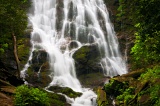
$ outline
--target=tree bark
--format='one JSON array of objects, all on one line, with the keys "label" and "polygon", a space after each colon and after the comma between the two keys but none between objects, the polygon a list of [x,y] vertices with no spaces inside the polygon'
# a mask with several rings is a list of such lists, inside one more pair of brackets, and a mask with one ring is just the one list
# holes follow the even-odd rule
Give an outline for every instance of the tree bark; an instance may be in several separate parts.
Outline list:
[{"label": "tree bark", "polygon": [[12,33],[13,40],[13,44],[14,50],[13,49],[15,60],[16,60],[17,70],[17,75],[19,79],[20,77],[20,63],[17,52],[17,46],[16,35],[15,37],[14,33]]}]

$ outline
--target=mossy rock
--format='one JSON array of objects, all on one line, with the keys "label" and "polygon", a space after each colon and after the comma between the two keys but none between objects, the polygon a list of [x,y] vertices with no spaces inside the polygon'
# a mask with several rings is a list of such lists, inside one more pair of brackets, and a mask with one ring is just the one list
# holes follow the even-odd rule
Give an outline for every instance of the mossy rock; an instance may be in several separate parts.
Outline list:
[{"label": "mossy rock", "polygon": [[30,62],[30,67],[28,68],[27,73],[26,79],[28,82],[29,83],[33,85],[34,86],[46,87],[51,81],[51,80],[50,76],[49,78],[50,70],[48,59],[48,55],[46,51],[45,50],[41,50],[41,48],[37,48],[37,50],[33,51],[33,56],[31,61]]},{"label": "mossy rock", "polygon": [[71,88],[66,87],[52,86],[47,89],[56,93],[61,93],[66,95],[71,98],[76,98],[81,96],[82,94],[83,93],[73,91]]},{"label": "mossy rock", "polygon": [[[117,106],[154,106],[159,106],[160,104],[160,100],[159,95],[160,97],[160,90],[159,92],[160,86],[159,80],[160,78],[160,67],[154,67],[153,69],[141,70],[124,75],[115,77],[111,79],[109,83],[104,86],[104,89],[107,95],[112,96],[114,99],[115,97],[115,102]],[[106,99],[109,100],[109,98]]]},{"label": "mossy rock", "polygon": [[127,77],[119,76],[112,79],[114,79],[115,80],[122,83],[129,83],[127,84],[131,87],[137,87],[137,83],[139,83],[137,80],[132,77]]},{"label": "mossy rock", "polygon": [[132,71],[126,74],[122,75],[124,77],[129,77],[136,78],[141,77],[139,76],[145,72],[145,70],[143,69],[140,70]]},{"label": "mossy rock", "polygon": [[100,64],[101,56],[99,50],[98,45],[94,44],[95,45],[87,45],[83,46],[79,49],[73,54],[73,58],[75,59],[75,64],[78,77],[80,75],[91,73],[97,72],[101,71],[102,73],[102,68]]},{"label": "mossy rock", "polygon": [[97,72],[93,73],[85,74],[78,76],[78,78],[83,86],[87,88],[97,89],[98,86],[103,86],[107,78],[104,76],[102,72]]},{"label": "mossy rock", "polygon": [[33,56],[32,61],[31,59],[32,64],[38,64],[36,63],[41,64],[42,64],[46,62],[47,60],[48,62],[48,53],[44,50],[36,50],[34,51],[33,52]]},{"label": "mossy rock", "polygon": [[97,91],[97,102],[98,106],[107,106],[108,104],[108,100],[106,94],[107,93],[103,90],[102,89],[100,86]]},{"label": "mossy rock", "polygon": [[[36,65],[36,63],[34,67],[34,64],[29,67],[27,71],[27,74],[26,79],[28,82],[29,83],[33,85],[34,86],[45,87],[51,82],[51,78],[49,76],[50,72],[49,67],[49,63],[47,62],[44,63],[40,65]],[[36,71],[35,69],[36,66]]]},{"label": "mossy rock", "polygon": [[116,96],[120,94],[127,88],[128,88],[128,82],[119,82],[117,79],[116,81],[113,77],[113,79],[111,79],[110,78],[109,83],[105,84],[104,88],[107,94],[107,95],[111,95],[116,97]]},{"label": "mossy rock", "polygon": [[61,95],[54,93],[47,92],[48,95],[50,99],[50,106],[70,106],[72,105],[68,104],[65,97]]}]

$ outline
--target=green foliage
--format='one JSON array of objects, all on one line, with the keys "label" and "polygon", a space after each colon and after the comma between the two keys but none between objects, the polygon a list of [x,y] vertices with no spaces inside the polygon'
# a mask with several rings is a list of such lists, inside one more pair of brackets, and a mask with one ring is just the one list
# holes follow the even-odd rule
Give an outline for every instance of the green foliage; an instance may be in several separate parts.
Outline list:
[{"label": "green foliage", "polygon": [[[21,64],[25,64],[27,62],[29,54],[30,48],[29,43],[30,39],[26,38],[21,38],[21,39],[17,41],[17,46],[18,46],[17,50],[19,59],[21,63]],[[24,48],[25,48],[25,49],[24,50]]]},{"label": "green foliage", "polygon": [[[117,106],[159,106],[160,104],[160,70],[160,66],[158,65],[151,68],[149,68],[141,74],[141,76],[133,80],[131,77],[129,80],[129,77],[116,77],[111,79],[109,83],[105,85],[105,91],[108,96],[113,96],[111,97],[115,98],[115,102]],[[116,79],[120,79],[118,80],[116,82]]]},{"label": "green foliage", "polygon": [[8,44],[6,43],[2,44],[1,45],[0,50],[0,54],[3,54],[4,53],[4,49],[8,48]]},{"label": "green foliage", "polygon": [[18,38],[23,35],[23,33],[27,26],[27,13],[26,15],[28,4],[29,4],[28,0],[1,0],[0,7],[0,37],[1,37],[0,42],[0,51],[2,51],[3,52],[6,48],[3,47],[4,44],[12,42],[12,34],[14,34]]},{"label": "green foliage", "polygon": [[[148,80],[152,82],[153,84],[157,78],[160,78],[160,66],[156,66],[152,69],[148,69],[146,73],[141,74],[140,78],[137,80],[141,80],[139,81],[144,80]],[[151,79],[153,80],[150,80]]]},{"label": "green foliage", "polygon": [[143,95],[149,95],[151,105],[152,103],[153,105],[154,106],[159,106],[160,104],[160,100],[159,95],[160,97],[160,90],[159,92],[160,86],[160,82],[159,84],[160,78],[160,66],[156,66],[152,69],[148,69],[148,71],[140,76],[139,80],[144,82],[145,81],[149,81],[149,86],[148,88],[141,91],[138,96],[139,96],[139,99],[141,99]]},{"label": "green foliage", "polygon": [[49,97],[46,95],[48,94],[42,91],[37,88],[29,88],[28,86],[24,85],[17,87],[15,95],[15,106],[47,106],[51,105],[49,103]]},{"label": "green foliage", "polygon": [[119,104],[124,102],[124,104],[127,104],[135,97],[134,92],[135,89],[132,87],[127,88],[129,89],[125,89],[125,90],[122,94],[117,96],[116,99],[117,101],[118,99]]},{"label": "green foliage", "polygon": [[122,20],[125,23],[129,22],[129,23],[133,25],[136,32],[135,35],[135,44],[131,51],[132,56],[134,65],[138,67],[136,68],[143,67],[144,67],[150,64],[153,64],[160,61],[160,47],[159,49],[160,41],[159,43],[160,37],[160,22],[159,24],[160,16],[160,10],[159,6],[160,4],[159,0],[120,0],[120,5],[118,9],[119,10],[119,14],[117,15],[118,19]]},{"label": "green foliage", "polygon": [[128,85],[126,82],[121,82],[114,80],[114,78],[110,80],[109,83],[105,84],[105,88],[104,88],[107,94],[116,96],[122,94]]}]

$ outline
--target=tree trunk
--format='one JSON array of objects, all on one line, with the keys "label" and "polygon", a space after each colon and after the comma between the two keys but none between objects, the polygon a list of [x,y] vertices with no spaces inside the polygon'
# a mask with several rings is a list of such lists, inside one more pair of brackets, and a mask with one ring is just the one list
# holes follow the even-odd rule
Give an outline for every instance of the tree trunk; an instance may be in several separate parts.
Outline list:
[{"label": "tree trunk", "polygon": [[14,50],[13,49],[15,59],[16,61],[17,69],[17,73],[19,79],[20,77],[20,63],[17,52],[17,46],[16,35],[15,37],[14,33],[12,33],[13,40],[13,44]]}]

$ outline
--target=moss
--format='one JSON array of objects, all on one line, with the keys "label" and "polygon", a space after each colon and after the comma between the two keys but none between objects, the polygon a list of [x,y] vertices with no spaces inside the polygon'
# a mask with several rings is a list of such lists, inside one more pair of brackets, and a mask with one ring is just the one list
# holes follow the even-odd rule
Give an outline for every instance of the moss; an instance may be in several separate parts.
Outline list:
[{"label": "moss", "polygon": [[87,55],[89,52],[90,51],[88,46],[84,46],[78,50],[79,51],[74,54],[76,55],[73,55],[76,60],[79,60],[83,62],[87,61]]},{"label": "moss", "polygon": [[106,77],[104,77],[103,73],[99,72],[94,72],[96,73],[91,73],[78,76],[78,78],[83,86],[89,88],[93,88],[93,89],[98,87],[99,86],[103,86],[106,80]]},{"label": "moss", "polygon": [[65,106],[66,102],[67,104],[65,97],[61,95],[53,93],[51,93],[47,92],[48,95],[50,99],[51,103],[50,102],[51,106]]},{"label": "moss", "polygon": [[82,93],[73,91],[73,90],[69,88],[64,88],[66,89],[62,89],[62,93],[65,94],[71,98],[74,98],[79,97],[83,94]]},{"label": "moss", "polygon": [[98,47],[98,45],[94,44],[96,45],[87,45],[83,46],[79,49],[73,54],[73,58],[75,59],[75,64],[77,72],[77,74],[78,76],[83,74],[87,74],[95,72],[98,72],[100,69],[102,72],[102,68],[99,63],[100,63],[100,59],[101,59],[100,53]]},{"label": "moss", "polygon": [[73,91],[71,88],[66,87],[52,86],[49,88],[48,89],[50,90],[57,93],[62,93],[66,95],[71,98],[74,98],[79,97],[83,94],[82,93]]},{"label": "moss", "polygon": [[128,86],[128,83],[126,82],[120,82],[116,80],[114,78],[110,79],[109,83],[104,85],[106,86],[104,88],[107,94],[112,95],[116,97],[118,95],[122,94]]},{"label": "moss", "polygon": [[99,87],[97,91],[97,102],[98,106],[104,106],[108,105],[108,102],[105,91],[104,91]]},{"label": "moss", "polygon": [[[50,73],[49,67],[49,63],[47,62],[46,62],[42,64],[34,64],[29,67],[27,71],[27,73],[26,80],[31,84],[35,86],[38,86],[45,87],[51,82],[51,78],[48,76]],[[39,72],[40,70],[40,74]]]},{"label": "moss", "polygon": [[[142,70],[140,71],[144,73],[141,73],[140,77],[137,78],[137,74],[136,77],[137,79],[132,78],[130,73],[127,75],[125,75],[117,77],[111,79],[109,83],[104,86],[106,87],[104,87],[107,94],[107,95],[111,96],[116,99],[115,100],[116,105],[121,106],[159,106],[160,104],[160,90],[159,92],[160,86],[160,66],[155,66],[152,68],[150,68],[145,71]],[[135,77],[134,74],[133,77]],[[107,99],[109,99],[108,97]]]}]

